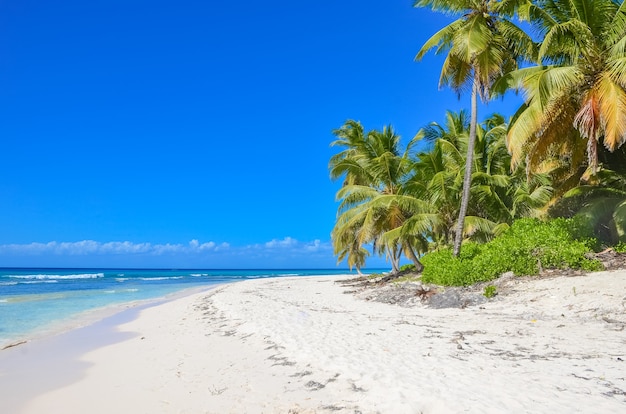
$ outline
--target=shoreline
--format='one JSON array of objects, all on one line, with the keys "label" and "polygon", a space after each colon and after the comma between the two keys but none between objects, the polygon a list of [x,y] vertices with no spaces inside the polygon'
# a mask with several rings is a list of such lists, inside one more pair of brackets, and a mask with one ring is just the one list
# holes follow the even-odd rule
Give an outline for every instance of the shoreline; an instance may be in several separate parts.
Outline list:
[{"label": "shoreline", "polygon": [[145,307],[156,306],[164,302],[175,300],[194,293],[208,291],[222,284],[215,284],[199,287],[191,287],[187,288],[161,296],[125,302],[115,303],[100,307],[83,311],[73,315],[50,323],[25,334],[0,340],[0,355],[4,350],[36,341],[44,340],[48,338],[60,335],[98,323],[103,320],[113,317],[119,313],[134,309],[141,309]]},{"label": "shoreline", "polygon": [[0,349],[0,387],[3,391],[0,412],[17,413],[26,401],[50,390],[79,380],[83,375],[85,365],[79,361],[81,356],[93,351],[128,339],[133,336],[118,330],[120,326],[137,319],[142,311],[191,296],[206,293],[221,285],[213,285],[205,287],[188,288],[159,297],[115,304],[83,312],[71,318],[57,322],[45,329],[5,346]]},{"label": "shoreline", "polygon": [[[260,279],[228,284],[142,309],[130,320],[109,320],[111,326],[88,325],[95,342],[80,350],[68,348],[66,356],[46,356],[44,351],[55,347],[49,344],[28,352],[31,343],[0,351],[0,386],[13,401],[1,400],[0,411],[29,414],[53,412],[239,413],[355,413],[540,412],[617,412],[626,409],[626,316],[626,270],[571,277],[513,281],[503,296],[479,306],[462,309],[430,309],[419,305],[409,308],[360,300],[335,281],[343,278],[337,276]],[[26,380],[55,379],[46,387],[22,389],[3,373],[9,354],[58,362],[23,374]],[[97,330],[104,336],[94,337]]]},{"label": "shoreline", "polygon": [[199,270],[118,269],[108,270],[99,268],[89,269],[5,269],[0,270],[0,348],[18,343],[59,333],[77,326],[86,325],[115,312],[127,305],[131,306],[174,294],[189,289],[202,288],[253,278],[262,278],[274,276],[291,276],[336,274],[345,274],[337,270],[319,269],[315,274],[311,270],[283,269],[239,270]]}]

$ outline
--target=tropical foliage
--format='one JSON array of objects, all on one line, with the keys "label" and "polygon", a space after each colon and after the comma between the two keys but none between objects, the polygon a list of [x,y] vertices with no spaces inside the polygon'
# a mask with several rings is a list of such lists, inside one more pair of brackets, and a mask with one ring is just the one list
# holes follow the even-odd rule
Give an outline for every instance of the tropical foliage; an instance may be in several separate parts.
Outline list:
[{"label": "tropical foliage", "polygon": [[575,216],[584,217],[590,224],[594,230],[594,236],[606,244],[611,245],[621,242],[626,242],[626,176],[610,170],[602,169],[588,183],[576,187],[570,190],[552,207],[550,212],[554,216]]},{"label": "tropical foliage", "polygon": [[477,119],[477,96],[486,102],[491,96],[490,90],[495,79],[516,68],[518,58],[525,56],[532,57],[534,44],[528,35],[518,28],[508,18],[513,8],[513,2],[508,1],[500,2],[485,0],[417,0],[414,7],[429,7],[433,10],[456,14],[459,18],[435,34],[424,44],[415,59],[419,60],[431,49],[436,48],[437,53],[447,52],[440,78],[440,86],[449,86],[459,93],[471,84],[471,118],[462,195],[455,235],[454,256],[459,256],[463,236],[464,222],[469,202],[473,160],[473,148],[476,137]]},{"label": "tropical foliage", "polygon": [[503,273],[510,271],[517,275],[535,275],[543,268],[572,268],[590,270],[598,270],[603,267],[600,263],[585,256],[593,247],[594,239],[590,237],[590,230],[583,221],[571,219],[559,219],[547,222],[529,218],[517,220],[505,234],[485,244],[467,244],[459,259],[453,259],[451,249],[445,249],[426,255],[423,260],[425,268],[422,278],[424,282],[446,285],[466,285],[493,280]]},{"label": "tropical foliage", "polygon": [[585,160],[581,155],[586,151],[586,165],[594,175],[598,168],[598,144],[602,143],[609,151],[614,151],[626,141],[626,7],[621,1],[609,0],[537,0],[527,3],[518,10],[520,18],[529,21],[541,38],[536,65],[511,72],[499,87],[507,89],[512,87],[522,89],[526,101],[515,116],[508,135],[508,146],[513,156],[513,164],[520,164],[526,156],[531,171],[540,170],[543,162],[553,163],[552,158],[568,159],[570,165],[579,167]]},{"label": "tropical foliage", "polygon": [[[472,153],[472,168],[470,192],[473,201],[467,211],[463,232],[469,239],[485,241],[505,230],[515,217],[539,214],[539,210],[550,199],[551,187],[539,177],[531,182],[527,182],[521,170],[510,175],[510,157],[504,145],[507,125],[501,116],[495,114],[476,127],[476,139]],[[427,151],[419,153],[413,169],[414,175],[406,182],[407,192],[417,198],[428,202],[430,214],[414,214],[404,225],[402,231],[412,234],[424,234],[431,242],[431,248],[453,245],[455,236],[454,230],[460,207],[460,198],[466,167],[466,154],[469,143],[469,126],[465,112],[455,113],[448,112],[444,126],[433,123],[422,132],[426,138],[432,142],[432,147]]]},{"label": "tropical foliage", "polygon": [[[622,146],[626,139],[626,6],[619,0],[416,0],[413,5],[455,16],[455,20],[429,38],[415,57],[420,60],[431,50],[445,55],[439,83],[460,93],[471,90],[470,112],[447,112],[442,123],[431,122],[403,147],[391,126],[366,132],[358,122],[349,121],[334,132],[337,138],[331,145],[342,148],[329,162],[331,178],[343,180],[337,195],[339,205],[337,221],[332,233],[337,258],[360,270],[370,254],[385,254],[397,273],[402,254],[412,261],[417,271],[424,269],[424,279],[459,284],[491,279],[500,271],[536,273],[537,265],[594,268],[598,265],[583,258],[592,242],[572,233],[573,223],[593,230],[593,235],[605,245],[626,242],[626,146]],[[523,92],[524,103],[510,120],[496,114],[478,122],[477,99],[485,101],[511,90]],[[539,222],[550,217],[576,217],[574,221]],[[525,21],[524,31],[513,22]],[[549,239],[550,232],[560,239]]]},{"label": "tropical foliage", "polygon": [[347,258],[349,265],[358,269],[363,265],[366,254],[362,245],[373,244],[375,253],[384,254],[390,259],[394,272],[399,269],[400,256],[403,252],[421,268],[417,256],[422,250],[415,252],[415,248],[419,248],[423,241],[411,235],[399,235],[395,237],[382,237],[389,232],[401,226],[413,211],[419,210],[424,203],[412,197],[407,197],[404,192],[404,184],[410,168],[410,152],[413,141],[402,152],[399,145],[399,138],[389,126],[380,131],[370,131],[366,133],[358,122],[348,121],[344,126],[334,132],[338,139],[330,145],[346,148],[331,159],[329,166],[333,178],[344,177],[344,184],[336,196],[341,201],[337,223],[332,233],[335,252],[341,258]]},{"label": "tropical foliage", "polygon": [[[412,260],[418,270],[423,269],[418,256],[431,250],[452,245],[454,241],[454,226],[459,213],[459,203],[466,162],[465,156],[469,143],[469,123],[465,113],[448,112],[444,125],[433,123],[421,130],[405,149],[400,148],[400,140],[390,127],[365,133],[363,127],[355,121],[347,121],[341,128],[334,131],[337,138],[331,145],[344,147],[342,151],[330,159],[329,168],[334,179],[343,178],[343,185],[336,195],[340,203],[337,221],[332,233],[335,251],[340,261],[345,259],[351,267],[362,268],[369,253],[363,246],[371,245],[374,253],[384,254],[390,259],[393,271],[398,271],[401,253]],[[537,216],[550,198],[551,188],[548,182],[540,176],[529,182],[522,169],[510,174],[510,156],[506,150],[505,141],[507,125],[502,116],[494,115],[478,125],[472,159],[471,193],[475,202],[470,206],[464,225],[464,234],[471,240],[486,241],[505,230],[517,216]],[[418,143],[428,146],[420,152],[414,151]]]}]

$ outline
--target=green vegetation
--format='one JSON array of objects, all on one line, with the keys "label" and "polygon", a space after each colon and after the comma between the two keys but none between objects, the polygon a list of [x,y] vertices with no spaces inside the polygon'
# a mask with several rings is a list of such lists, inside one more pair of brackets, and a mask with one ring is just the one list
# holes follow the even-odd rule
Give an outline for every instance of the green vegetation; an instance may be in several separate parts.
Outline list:
[{"label": "green vegetation", "polygon": [[512,16],[514,9],[508,6],[509,2],[453,0],[444,1],[436,0],[417,0],[414,7],[429,7],[433,10],[455,15],[459,18],[436,33],[424,44],[415,59],[419,60],[430,50],[435,48],[437,53],[447,52],[440,79],[440,86],[447,85],[460,94],[464,90],[471,89],[471,116],[466,155],[462,194],[455,234],[453,253],[456,258],[459,254],[463,237],[464,222],[467,212],[472,184],[473,150],[477,134],[477,97],[486,102],[491,99],[490,91],[495,80],[517,68],[518,59],[531,57],[534,44],[529,36],[513,24],[508,17]]},{"label": "green vegetation", "polygon": [[407,264],[400,267],[400,272],[404,272],[415,271],[416,269],[415,265],[411,264]]},{"label": "green vegetation", "polygon": [[337,194],[337,198],[341,201],[336,225],[332,233],[335,251],[340,260],[347,258],[349,264],[354,266],[358,269],[364,264],[367,253],[362,246],[368,243],[373,243],[374,253],[385,254],[389,258],[394,273],[398,272],[400,258],[403,252],[412,260],[418,269],[422,268],[414,249],[419,248],[424,244],[424,240],[407,233],[391,235],[391,231],[403,225],[409,211],[420,208],[421,201],[404,191],[404,181],[412,166],[409,155],[414,140],[402,151],[400,147],[400,138],[390,126],[382,131],[373,130],[366,133],[361,125],[354,121],[348,121],[344,126],[333,133],[339,138],[330,145],[345,147],[343,151],[331,158],[329,166],[333,178],[344,177],[344,184]]},{"label": "green vegetation", "polygon": [[453,257],[449,248],[429,253],[422,258],[425,267],[422,277],[423,282],[445,285],[466,285],[493,280],[503,273],[511,271],[516,275],[535,275],[539,273],[540,268],[547,268],[601,270],[602,266],[598,261],[586,259],[586,254],[591,252],[597,241],[589,236],[591,230],[578,219],[557,219],[546,222],[535,219],[519,219],[504,234],[485,244],[467,243],[459,258]]},{"label": "green vegetation", "polygon": [[[520,89],[525,93],[526,103],[517,113],[508,133],[508,143],[515,165],[529,157],[529,167],[534,170],[545,168],[546,154],[559,155],[562,160],[559,166],[575,171],[582,165],[588,173],[595,174],[599,166],[598,144],[602,142],[609,151],[614,151],[626,141],[626,40],[626,13],[623,1],[607,0],[543,0],[531,1],[521,1],[518,11],[519,18],[530,22],[543,37],[533,66],[511,72],[501,79],[501,90]],[[568,166],[563,165],[563,156],[569,156]]]},{"label": "green vegetation", "polygon": [[486,298],[492,298],[496,296],[497,294],[497,290],[496,286],[492,285],[489,285],[485,286],[483,294]]},{"label": "green vegetation", "polygon": [[[417,53],[417,61],[430,51],[446,54],[439,84],[460,93],[471,91],[470,116],[465,111],[445,113],[444,123],[431,122],[404,146],[391,126],[367,132],[359,122],[350,120],[334,132],[337,138],[331,145],[342,148],[328,163],[332,179],[342,179],[337,220],[332,232],[333,245],[339,261],[346,260],[350,267],[362,268],[370,254],[385,255],[392,265],[392,273],[399,273],[402,256],[411,261],[416,274],[423,271],[423,281],[448,285],[464,285],[491,280],[509,270],[520,276],[536,274],[545,268],[599,269],[602,265],[586,257],[594,248],[617,245],[615,250],[626,251],[626,146],[621,145],[626,141],[626,4],[617,0],[417,0],[413,5],[452,15],[456,19],[429,38]],[[477,114],[477,99],[487,102],[510,91],[522,92],[525,102],[510,119],[496,113],[479,122]],[[513,24],[522,21],[526,30]]]}]

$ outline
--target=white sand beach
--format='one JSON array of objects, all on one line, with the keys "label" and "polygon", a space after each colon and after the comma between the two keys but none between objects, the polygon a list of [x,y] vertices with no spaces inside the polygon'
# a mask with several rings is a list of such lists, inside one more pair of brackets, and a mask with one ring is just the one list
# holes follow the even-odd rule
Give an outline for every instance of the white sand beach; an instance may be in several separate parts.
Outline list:
[{"label": "white sand beach", "polygon": [[626,270],[571,277],[512,280],[493,301],[461,309],[407,308],[357,299],[331,277],[261,279],[236,283],[143,309],[88,331],[23,344],[0,352],[0,412],[29,414],[58,413],[520,413],[626,413]]}]

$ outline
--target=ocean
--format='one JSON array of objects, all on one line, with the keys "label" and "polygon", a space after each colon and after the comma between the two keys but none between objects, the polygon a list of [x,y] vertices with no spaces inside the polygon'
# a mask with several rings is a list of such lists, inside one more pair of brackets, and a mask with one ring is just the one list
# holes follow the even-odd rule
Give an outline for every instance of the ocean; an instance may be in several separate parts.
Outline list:
[{"label": "ocean", "polygon": [[86,319],[100,311],[123,303],[154,300],[166,297],[189,288],[210,288],[220,284],[258,278],[348,274],[352,272],[345,269],[322,270],[318,269],[298,270],[235,270],[119,269],[50,269],[0,268],[0,349],[9,344],[54,332],[72,325],[72,321]]}]

